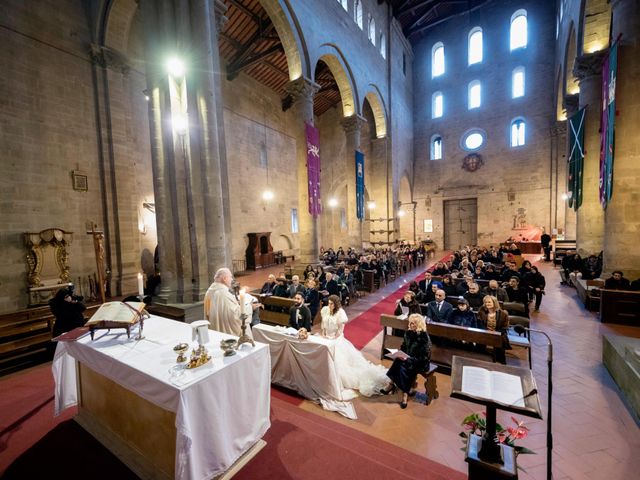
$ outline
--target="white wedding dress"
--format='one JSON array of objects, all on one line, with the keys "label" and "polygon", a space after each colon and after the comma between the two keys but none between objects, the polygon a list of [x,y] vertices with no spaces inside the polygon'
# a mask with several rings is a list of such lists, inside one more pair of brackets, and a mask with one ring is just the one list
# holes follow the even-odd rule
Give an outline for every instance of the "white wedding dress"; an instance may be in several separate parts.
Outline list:
[{"label": "white wedding dress", "polygon": [[[321,310],[322,324],[322,330],[328,338],[335,338],[335,362],[337,370],[344,388],[358,391],[362,395],[369,397],[377,394],[390,382],[386,374],[387,370],[384,366],[374,364],[365,359],[362,353],[340,333],[341,328],[348,320],[345,311],[341,309],[333,315],[329,315],[329,307],[325,307]],[[358,395],[353,392],[346,400],[353,398]]]}]

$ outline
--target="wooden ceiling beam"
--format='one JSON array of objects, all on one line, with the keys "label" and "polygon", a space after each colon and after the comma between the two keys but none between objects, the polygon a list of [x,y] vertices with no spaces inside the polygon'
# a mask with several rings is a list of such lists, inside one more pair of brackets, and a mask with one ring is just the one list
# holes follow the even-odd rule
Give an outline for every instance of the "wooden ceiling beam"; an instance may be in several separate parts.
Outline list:
[{"label": "wooden ceiling beam", "polygon": [[246,59],[242,62],[234,66],[229,66],[227,70],[227,79],[230,81],[237,77],[238,74],[243,70],[263,61],[267,58],[277,53],[283,53],[284,51],[283,45],[279,43],[273,46],[262,52],[256,54]]}]

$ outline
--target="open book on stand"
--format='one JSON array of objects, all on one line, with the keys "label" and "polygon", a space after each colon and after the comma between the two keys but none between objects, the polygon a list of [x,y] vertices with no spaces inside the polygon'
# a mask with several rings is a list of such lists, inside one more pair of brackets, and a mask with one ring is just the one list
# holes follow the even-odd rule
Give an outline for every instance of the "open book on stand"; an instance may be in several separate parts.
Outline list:
[{"label": "open book on stand", "polygon": [[525,396],[523,392],[521,379],[519,376],[497,371],[491,371],[484,368],[472,366],[464,366],[462,374],[462,393],[471,396],[487,400],[505,405],[511,405],[521,407],[525,407]]},{"label": "open book on stand", "polygon": [[125,328],[129,337],[130,335],[130,330],[132,326],[140,322],[142,328],[143,319],[146,314],[144,310],[146,305],[142,302],[125,302],[115,301],[102,304],[99,308],[85,325],[90,329],[92,340],[94,335],[94,331],[100,329]]}]

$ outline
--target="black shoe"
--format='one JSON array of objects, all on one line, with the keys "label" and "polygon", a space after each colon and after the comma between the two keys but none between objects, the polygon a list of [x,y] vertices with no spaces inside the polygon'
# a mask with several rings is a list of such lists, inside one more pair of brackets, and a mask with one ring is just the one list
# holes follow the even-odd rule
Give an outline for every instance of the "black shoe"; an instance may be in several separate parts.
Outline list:
[{"label": "black shoe", "polygon": [[406,409],[408,404],[406,401],[402,401],[400,404],[401,409]]},{"label": "black shoe", "polygon": [[392,394],[390,393],[395,393],[396,389],[396,387],[397,386],[393,385],[388,389],[384,389],[384,388],[380,390],[380,394],[387,395]]}]

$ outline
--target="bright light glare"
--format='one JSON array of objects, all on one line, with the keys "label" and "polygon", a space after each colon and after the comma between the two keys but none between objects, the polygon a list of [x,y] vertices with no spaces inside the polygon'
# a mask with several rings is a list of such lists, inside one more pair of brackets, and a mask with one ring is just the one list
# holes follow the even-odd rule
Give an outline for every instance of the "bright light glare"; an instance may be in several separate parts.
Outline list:
[{"label": "bright light glare", "polygon": [[566,201],[569,197],[567,193],[564,193],[561,195],[561,199],[564,201]]},{"label": "bright light glare", "polygon": [[184,62],[180,59],[176,57],[172,57],[167,60],[166,64],[166,68],[169,74],[175,77],[180,77],[184,75],[185,71],[185,66]]},{"label": "bright light glare", "polygon": [[376,203],[374,201],[370,201],[369,203],[368,201],[368,208],[371,210],[376,208]]},{"label": "bright light glare", "polygon": [[266,189],[262,194],[262,199],[266,201],[269,201],[273,199],[274,197],[274,193],[270,190]]},{"label": "bright light glare", "polygon": [[182,114],[174,114],[172,117],[172,126],[174,131],[179,135],[183,135],[187,132],[188,128],[188,121],[186,116]]},{"label": "bright light glare", "polygon": [[398,216],[400,217],[404,217],[406,213],[404,210],[399,210],[398,212]]},{"label": "bright light glare", "polygon": [[338,202],[337,199],[333,198],[330,198],[328,201],[328,203],[329,207],[333,207],[331,208],[338,206]]}]

